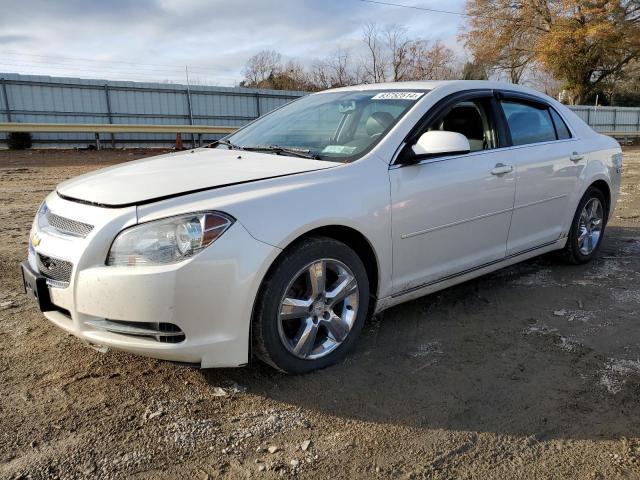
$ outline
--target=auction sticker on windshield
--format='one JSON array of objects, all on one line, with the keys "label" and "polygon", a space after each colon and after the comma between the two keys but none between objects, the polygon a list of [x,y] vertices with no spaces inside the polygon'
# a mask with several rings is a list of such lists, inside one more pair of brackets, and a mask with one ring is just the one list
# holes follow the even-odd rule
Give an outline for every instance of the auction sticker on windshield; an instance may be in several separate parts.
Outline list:
[{"label": "auction sticker on windshield", "polygon": [[425,94],[422,92],[381,92],[372,97],[372,100],[416,100]]},{"label": "auction sticker on windshield", "polygon": [[352,146],[336,145],[327,145],[322,151],[321,153],[326,154],[346,154],[348,155],[353,153],[357,148]]}]

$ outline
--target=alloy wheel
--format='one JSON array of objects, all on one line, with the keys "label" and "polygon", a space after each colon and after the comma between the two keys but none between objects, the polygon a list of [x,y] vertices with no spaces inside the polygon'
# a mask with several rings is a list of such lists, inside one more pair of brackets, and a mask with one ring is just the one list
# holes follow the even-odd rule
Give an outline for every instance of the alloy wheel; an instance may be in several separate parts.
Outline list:
[{"label": "alloy wheel", "polygon": [[581,213],[578,225],[578,233],[577,238],[579,251],[583,255],[588,255],[592,253],[597,246],[602,233],[604,220],[604,212],[602,204],[598,198],[591,198],[585,205]]},{"label": "alloy wheel", "polygon": [[280,303],[278,325],[280,339],[287,350],[297,358],[312,360],[326,356],[346,340],[354,324],[357,314],[359,302],[359,290],[355,275],[345,264],[335,259],[324,258],[315,261],[299,271],[290,282]]}]

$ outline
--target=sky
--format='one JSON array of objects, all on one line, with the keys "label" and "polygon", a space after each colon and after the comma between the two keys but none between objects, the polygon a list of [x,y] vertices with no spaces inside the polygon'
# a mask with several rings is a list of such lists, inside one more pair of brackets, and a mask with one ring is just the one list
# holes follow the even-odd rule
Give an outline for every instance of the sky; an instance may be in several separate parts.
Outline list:
[{"label": "sky", "polygon": [[[294,59],[306,65],[339,49],[347,49],[356,57],[362,53],[362,26],[370,21],[380,25],[397,24],[405,26],[412,37],[419,37],[434,41],[439,39],[463,56],[456,39],[465,17],[349,0],[42,0],[0,1],[0,72],[146,81],[186,82],[185,65],[193,83],[233,86],[242,79],[242,69],[248,58],[260,50],[272,49],[281,53],[285,59]],[[462,12],[465,0],[388,0],[393,3]]]}]

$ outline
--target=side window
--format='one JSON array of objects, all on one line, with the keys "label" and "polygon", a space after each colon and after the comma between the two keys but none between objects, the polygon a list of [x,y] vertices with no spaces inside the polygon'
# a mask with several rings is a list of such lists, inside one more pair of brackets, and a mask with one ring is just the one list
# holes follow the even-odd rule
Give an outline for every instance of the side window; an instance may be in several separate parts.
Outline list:
[{"label": "side window", "polygon": [[497,142],[490,109],[490,102],[481,99],[459,102],[449,109],[427,128],[428,131],[436,130],[456,132],[466,136],[469,141],[472,152],[496,148]]},{"label": "side window", "polygon": [[557,136],[559,140],[562,140],[571,138],[571,134],[566,124],[557,112],[552,108],[550,110],[554,125],[555,125]]},{"label": "side window", "polygon": [[530,104],[504,100],[500,102],[506,117],[511,134],[512,140],[514,145],[522,145],[556,140],[556,132],[548,108],[538,108]]}]

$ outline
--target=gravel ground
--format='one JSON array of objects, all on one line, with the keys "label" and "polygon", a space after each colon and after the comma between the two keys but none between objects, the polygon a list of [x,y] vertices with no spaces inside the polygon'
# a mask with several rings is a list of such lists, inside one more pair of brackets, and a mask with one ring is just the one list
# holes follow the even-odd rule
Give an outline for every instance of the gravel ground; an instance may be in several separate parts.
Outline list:
[{"label": "gravel ground", "polygon": [[26,256],[28,230],[39,201],[61,180],[102,166],[152,154],[144,151],[68,152],[64,151],[0,152],[0,393],[0,478],[230,478],[298,476],[302,478],[578,478],[583,479],[640,478],[640,173],[640,148],[628,148],[626,154],[622,195],[597,259],[587,266],[569,266],[557,262],[553,256],[544,256],[389,310],[368,323],[354,353],[338,366],[303,376],[284,376],[258,364],[243,369],[201,370],[112,351],[100,352],[49,324],[22,293],[18,262]]}]

